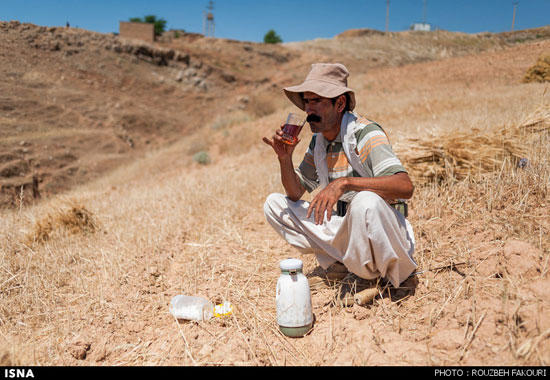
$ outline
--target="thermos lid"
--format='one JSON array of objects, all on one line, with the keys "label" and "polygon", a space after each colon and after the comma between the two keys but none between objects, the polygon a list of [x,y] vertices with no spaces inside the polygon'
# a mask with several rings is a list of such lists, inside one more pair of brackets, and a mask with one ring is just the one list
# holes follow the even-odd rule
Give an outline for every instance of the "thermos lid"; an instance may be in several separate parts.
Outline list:
[{"label": "thermos lid", "polygon": [[289,259],[282,260],[280,263],[280,268],[283,273],[288,272],[288,273],[297,272],[301,272],[303,267],[303,264],[301,260],[293,258],[289,258]]}]

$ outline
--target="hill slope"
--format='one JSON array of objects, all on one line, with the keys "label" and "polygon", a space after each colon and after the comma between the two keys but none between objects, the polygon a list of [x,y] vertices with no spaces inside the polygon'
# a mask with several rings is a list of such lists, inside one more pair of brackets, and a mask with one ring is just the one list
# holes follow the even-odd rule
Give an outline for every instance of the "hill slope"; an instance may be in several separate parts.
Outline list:
[{"label": "hill slope", "polygon": [[[13,22],[1,22],[0,31],[4,37],[0,43],[0,54],[9,59],[0,69],[2,97],[0,101],[0,207],[11,207],[62,192],[98,176],[149,151],[165,146],[206,125],[218,128],[249,118],[260,117],[273,112],[283,104],[279,97],[281,87],[302,80],[311,62],[337,60],[347,65],[357,75],[373,68],[398,65],[503,48],[522,42],[549,39],[550,27],[507,34],[467,35],[440,31],[435,33],[375,33],[367,31],[349,31],[333,39],[280,45],[269,45],[208,38],[185,34],[180,38],[165,38],[160,43],[153,45],[77,29],[51,28]],[[205,148],[204,143],[191,149],[190,154]]]},{"label": "hill slope", "polygon": [[[440,59],[426,58],[371,65],[365,72],[352,56],[332,53],[338,46],[329,41],[306,42],[301,46],[268,46],[220,40],[184,39],[146,48],[159,53],[134,54],[139,43],[101,36],[84,51],[62,58],[72,33],[92,39],[95,35],[86,31],[45,30],[42,45],[58,32],[69,40],[54,51],[21,44],[20,35],[37,31],[34,26],[2,24],[13,29],[1,43],[16,51],[23,46],[18,65],[7,67],[8,85],[15,95],[2,98],[20,105],[28,97],[43,111],[39,114],[13,106],[2,111],[2,126],[24,125],[18,135],[2,135],[5,150],[26,149],[34,154],[65,135],[71,141],[79,130],[63,120],[74,118],[92,139],[77,140],[80,161],[105,141],[121,141],[117,159],[130,158],[129,162],[54,197],[44,197],[34,205],[0,212],[0,359],[3,364],[38,365],[542,365],[550,363],[549,273],[550,229],[548,208],[550,100],[548,83],[521,83],[522,74],[550,47],[550,40],[541,37],[525,43],[510,42],[488,50],[456,53]],[[281,259],[297,255],[266,222],[261,209],[266,195],[281,190],[277,161],[260,137],[269,136],[292,107],[284,98],[279,87],[301,81],[311,62],[319,59],[341,60],[355,68],[349,81],[357,93],[358,112],[382,123],[417,186],[410,204],[410,220],[415,230],[418,274],[398,288],[385,287],[371,304],[341,307],[338,288],[315,291],[312,295],[316,326],[303,339],[287,339],[279,333],[275,315],[275,288]],[[176,322],[167,311],[170,300],[176,294],[200,295],[218,303],[229,301],[235,306],[232,317],[197,323]],[[131,133],[134,149],[114,132],[133,113],[140,114]],[[490,157],[494,165],[480,165],[475,159],[509,144],[507,130],[516,138],[507,155]],[[429,152],[430,168],[442,168],[438,181],[425,183],[419,159]],[[190,78],[178,80],[176,68],[183,71],[194,67],[207,82],[206,91]],[[302,256],[305,275],[312,277],[319,269],[313,256]],[[192,160],[193,153],[208,150],[212,163],[203,166]],[[296,164],[305,151],[311,132],[305,129],[295,157]],[[518,146],[529,164],[518,167],[512,154]],[[167,65],[157,66],[155,59],[177,55],[190,59],[190,64],[169,57]],[[37,74],[25,79],[26,72],[48,72],[41,80]],[[164,121],[151,133],[149,120]],[[74,98],[81,100],[64,111],[63,105]],[[101,63],[110,68],[94,79]],[[89,64],[88,70],[74,70],[77,64]],[[65,88],[61,75],[73,78]],[[240,54],[246,54],[243,65],[237,64]]]},{"label": "hill slope", "polygon": [[[267,92],[272,84],[270,78],[243,72],[242,66],[222,67],[216,57],[167,48],[76,29],[50,28],[4,21],[0,26],[3,37],[0,43],[0,54],[7,58],[1,68],[0,128],[0,176],[2,183],[0,206],[15,206],[22,185],[30,191],[24,195],[29,199],[33,176],[37,179],[38,192],[43,196],[59,193],[132,159],[146,151],[168,145],[235,108],[244,106],[238,95],[244,94],[252,105],[256,91]],[[288,53],[276,53],[269,47],[245,49],[242,43],[240,47],[260,67],[275,67],[296,54]],[[225,51],[234,51],[233,46],[224,46]]]}]

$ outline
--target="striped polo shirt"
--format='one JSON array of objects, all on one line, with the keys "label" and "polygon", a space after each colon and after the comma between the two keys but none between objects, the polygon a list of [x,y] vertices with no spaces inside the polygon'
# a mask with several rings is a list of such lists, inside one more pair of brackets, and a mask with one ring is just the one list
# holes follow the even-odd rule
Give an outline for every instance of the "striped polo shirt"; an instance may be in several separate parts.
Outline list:
[{"label": "striped polo shirt", "polygon": [[[364,126],[355,132],[357,143],[357,150],[363,165],[370,177],[377,177],[390,175],[406,171],[394,152],[386,135],[381,126],[365,118],[359,117],[357,121]],[[328,143],[326,156],[329,182],[342,177],[360,177],[359,173],[355,171],[349,163],[345,154],[340,133],[334,141]],[[320,185],[314,161],[314,150],[316,138],[325,138],[321,133],[313,135],[307,151],[302,162],[295,170],[302,184],[307,191],[311,192]],[[350,201],[355,192],[348,192],[340,199]]]}]

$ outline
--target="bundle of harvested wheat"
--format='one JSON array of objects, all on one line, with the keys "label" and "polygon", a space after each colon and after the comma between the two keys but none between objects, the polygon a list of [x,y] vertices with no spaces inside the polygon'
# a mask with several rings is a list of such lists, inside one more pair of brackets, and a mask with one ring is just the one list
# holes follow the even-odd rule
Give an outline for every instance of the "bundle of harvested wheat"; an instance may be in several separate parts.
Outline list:
[{"label": "bundle of harvested wheat", "polygon": [[467,131],[457,131],[441,136],[437,136],[430,140],[410,139],[407,145],[408,150],[400,154],[416,184],[447,179],[462,179],[474,174],[493,171],[499,169],[505,161],[515,164],[520,160],[528,156],[533,137],[545,131],[550,131],[550,105],[545,104],[516,126],[508,127],[503,126],[483,131],[475,128]]},{"label": "bundle of harvested wheat", "polygon": [[526,83],[531,82],[550,82],[550,54],[546,54],[540,56],[535,64],[528,69],[522,81]]}]

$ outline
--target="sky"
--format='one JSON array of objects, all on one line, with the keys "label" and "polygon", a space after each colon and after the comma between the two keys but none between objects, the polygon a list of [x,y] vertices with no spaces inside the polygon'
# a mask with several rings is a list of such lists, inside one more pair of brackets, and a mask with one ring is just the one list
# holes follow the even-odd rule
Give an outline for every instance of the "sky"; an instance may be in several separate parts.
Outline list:
[{"label": "sky", "polygon": [[[319,38],[330,38],[349,29],[369,28],[384,31],[386,27],[387,0],[227,0],[213,0],[214,9],[215,37],[254,42],[262,42],[266,32],[272,29],[286,42],[304,41]],[[203,33],[204,17],[209,1],[204,0],[0,0],[0,21],[17,21],[44,26],[65,26],[68,21],[72,26],[102,33],[119,32],[119,21],[126,21],[130,18],[154,15],[167,21],[166,29],[182,29],[188,32]],[[550,0],[390,0],[388,31],[406,31],[412,23],[423,22],[431,24],[434,28],[467,33],[498,32],[511,31],[515,5],[516,10],[514,30],[526,29],[550,25]]]}]

